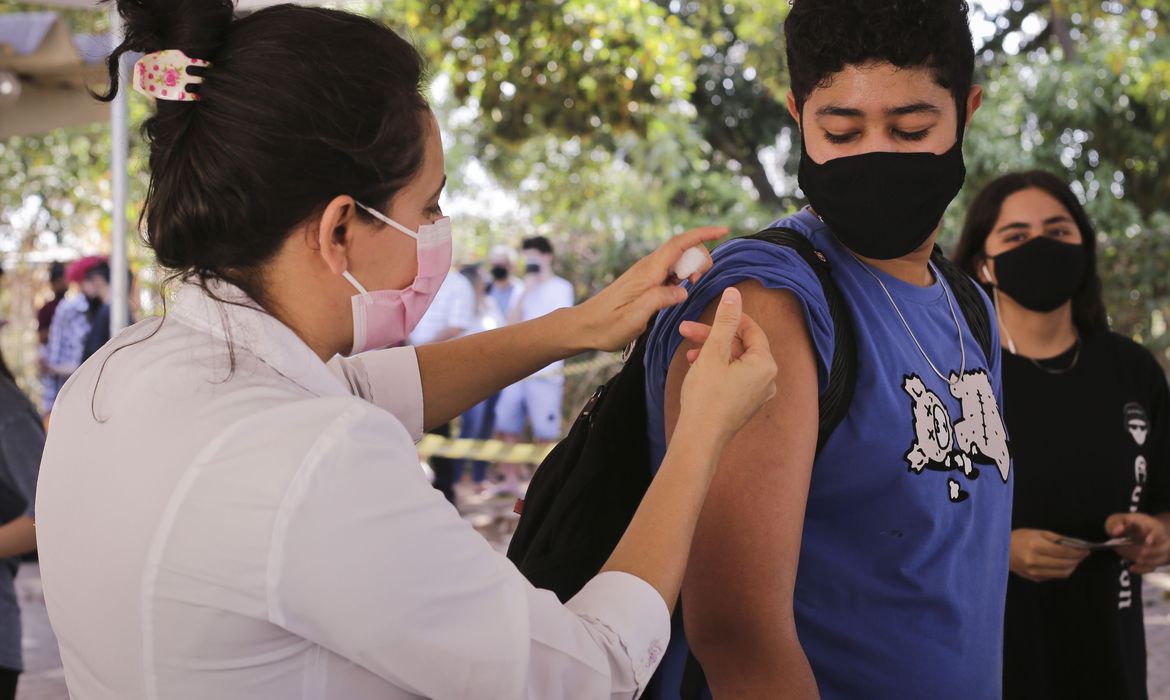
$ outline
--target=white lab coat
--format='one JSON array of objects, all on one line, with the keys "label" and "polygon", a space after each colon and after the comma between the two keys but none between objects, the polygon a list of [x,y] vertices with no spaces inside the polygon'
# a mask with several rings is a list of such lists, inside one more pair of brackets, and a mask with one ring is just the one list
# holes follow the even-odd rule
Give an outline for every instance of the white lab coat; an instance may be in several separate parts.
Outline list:
[{"label": "white lab coat", "polygon": [[[324,364],[291,330],[261,311],[214,301],[195,285],[184,285],[165,322],[146,320],[117,337],[74,375],[58,400],[41,469],[36,511],[45,599],[60,645],[69,690],[75,700],[153,700],[473,698],[629,698],[639,696],[669,639],[668,608],[648,583],[622,572],[600,575],[564,607],[553,594],[535,589],[425,482],[412,441],[422,433],[422,392],[414,350],[407,347]],[[217,296],[250,304],[233,286],[217,285]],[[229,362],[228,337],[234,347],[235,368]]]}]

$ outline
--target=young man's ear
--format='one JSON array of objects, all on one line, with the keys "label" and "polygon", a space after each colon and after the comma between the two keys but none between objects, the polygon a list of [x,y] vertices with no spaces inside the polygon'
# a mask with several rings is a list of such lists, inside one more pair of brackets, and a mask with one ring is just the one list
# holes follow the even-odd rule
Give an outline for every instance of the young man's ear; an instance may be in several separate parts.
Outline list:
[{"label": "young man's ear", "polygon": [[978,85],[973,85],[970,90],[967,98],[966,121],[964,128],[964,132],[969,128],[975,112],[979,109],[983,102],[984,92],[982,86]]},{"label": "young man's ear", "polygon": [[789,91],[787,94],[787,107],[789,113],[800,128],[802,128],[800,115],[795,96],[793,92]]}]

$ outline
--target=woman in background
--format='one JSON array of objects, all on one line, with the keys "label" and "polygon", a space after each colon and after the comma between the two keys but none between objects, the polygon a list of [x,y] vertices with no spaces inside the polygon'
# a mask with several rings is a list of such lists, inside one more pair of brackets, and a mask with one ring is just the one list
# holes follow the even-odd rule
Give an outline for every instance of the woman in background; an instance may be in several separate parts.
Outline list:
[{"label": "woman in background", "polygon": [[[1165,373],[1148,351],[1108,328],[1096,263],[1096,233],[1079,201],[1064,182],[1044,171],[1009,174],[985,185],[969,210],[956,261],[994,296],[1001,329],[1006,420],[1016,471],[1005,637],[1004,698],[1146,698],[1146,658],[1140,575],[1170,562],[1170,397]],[[1129,544],[1090,549],[1090,544],[1123,537]]]},{"label": "woman in background", "polygon": [[14,583],[21,556],[36,550],[33,508],[38,472],[45,441],[45,433],[39,413],[28,397],[20,390],[4,359],[0,355],[0,700],[11,700],[15,695],[18,677],[23,669],[20,609]]}]

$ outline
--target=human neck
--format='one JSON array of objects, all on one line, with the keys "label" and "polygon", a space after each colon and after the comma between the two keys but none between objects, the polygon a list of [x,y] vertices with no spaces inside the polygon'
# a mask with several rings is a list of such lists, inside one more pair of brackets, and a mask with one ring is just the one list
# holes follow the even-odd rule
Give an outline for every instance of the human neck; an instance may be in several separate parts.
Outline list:
[{"label": "human neck", "polygon": [[[1001,327],[1001,345],[1015,354],[1036,359],[1049,359],[1063,354],[1076,342],[1078,335],[1073,319],[1071,300],[1052,312],[1037,312],[1024,308],[1005,294],[998,293],[999,320]],[[1016,349],[1011,349],[1011,341]]]},{"label": "human neck", "polygon": [[306,269],[281,271],[274,265],[262,274],[259,283],[264,285],[265,291],[264,308],[274,317],[293,331],[322,361],[327,363],[336,355],[349,349],[334,339],[343,337],[352,314],[350,308],[343,308],[323,294],[304,294],[304,289],[324,289],[328,287],[323,281],[313,279],[314,271]]},{"label": "human neck", "polygon": [[[941,222],[922,246],[908,254],[895,259],[885,260],[869,258],[849,250],[858,260],[871,267],[909,284],[920,287],[927,287],[933,284],[934,280],[929,263],[938,236],[941,229]],[[818,216],[813,208],[809,206],[809,211]]]},{"label": "human neck", "polygon": [[881,260],[868,258],[855,254],[857,258],[864,263],[893,277],[909,284],[920,287],[927,287],[935,282],[929,266],[930,253],[933,248],[933,235],[929,246],[902,257],[890,260]]}]

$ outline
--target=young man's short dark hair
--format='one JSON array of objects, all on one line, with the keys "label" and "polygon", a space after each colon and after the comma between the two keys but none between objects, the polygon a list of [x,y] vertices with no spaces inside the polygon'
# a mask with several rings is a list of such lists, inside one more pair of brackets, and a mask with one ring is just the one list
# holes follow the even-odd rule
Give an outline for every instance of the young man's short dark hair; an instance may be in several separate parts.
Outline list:
[{"label": "young man's short dark hair", "polygon": [[535,250],[545,254],[553,255],[553,248],[550,241],[545,236],[535,236],[523,240],[521,250]]},{"label": "young man's short dark hair", "polygon": [[799,108],[816,87],[847,66],[884,61],[899,67],[928,67],[933,70],[936,82],[953,93],[962,115],[972,82],[974,54],[968,20],[968,3],[962,0],[795,0],[784,25],[791,88]]},{"label": "young man's short dark hair", "polygon": [[103,262],[99,262],[89,269],[84,277],[87,279],[92,279],[100,277],[108,284],[111,280],[111,272],[108,263]]},{"label": "young man's short dark hair", "polygon": [[64,263],[58,261],[52,263],[49,269],[49,278],[50,282],[56,282],[65,278],[66,268]]}]

